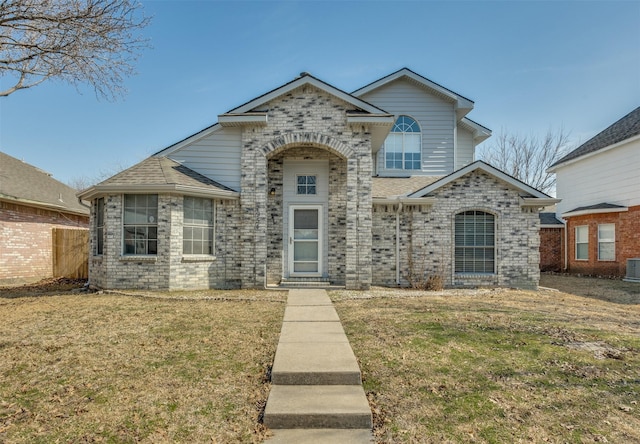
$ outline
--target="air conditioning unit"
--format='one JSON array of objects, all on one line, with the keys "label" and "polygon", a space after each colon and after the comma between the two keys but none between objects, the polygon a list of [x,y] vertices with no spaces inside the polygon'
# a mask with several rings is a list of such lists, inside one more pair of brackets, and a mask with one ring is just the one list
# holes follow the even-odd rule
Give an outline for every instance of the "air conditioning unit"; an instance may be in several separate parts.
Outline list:
[{"label": "air conditioning unit", "polygon": [[624,281],[636,282],[640,282],[640,258],[628,258],[627,261],[627,272]]}]

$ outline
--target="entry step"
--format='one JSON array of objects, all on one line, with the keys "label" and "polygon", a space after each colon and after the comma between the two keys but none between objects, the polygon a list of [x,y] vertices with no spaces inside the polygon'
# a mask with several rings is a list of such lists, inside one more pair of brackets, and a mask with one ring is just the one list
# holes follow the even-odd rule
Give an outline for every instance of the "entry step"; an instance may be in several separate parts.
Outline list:
[{"label": "entry step", "polygon": [[264,424],[271,429],[372,429],[372,418],[371,411],[362,386],[358,385],[330,385],[326,386],[316,385],[272,385],[264,414]]},{"label": "entry step", "polygon": [[281,429],[273,431],[274,435],[265,441],[265,443],[272,444],[325,444],[329,443],[352,444],[369,444],[374,442],[373,435],[370,429]]}]

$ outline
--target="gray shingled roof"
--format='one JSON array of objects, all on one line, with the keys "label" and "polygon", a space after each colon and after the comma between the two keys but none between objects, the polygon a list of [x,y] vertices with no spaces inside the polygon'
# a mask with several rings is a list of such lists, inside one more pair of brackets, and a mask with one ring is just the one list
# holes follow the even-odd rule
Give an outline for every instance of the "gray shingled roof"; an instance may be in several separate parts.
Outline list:
[{"label": "gray shingled roof", "polygon": [[386,198],[396,196],[407,195],[423,188],[439,179],[442,176],[413,176],[411,177],[398,178],[380,177],[373,177],[372,184],[372,197],[377,198]]},{"label": "gray shingled roof", "polygon": [[128,186],[137,185],[144,185],[148,186],[159,185],[178,185],[182,186],[203,188],[212,190],[229,191],[233,190],[170,159],[165,157],[149,157],[141,162],[96,185],[97,188],[104,186],[120,186],[124,188]]},{"label": "gray shingled roof", "polygon": [[606,203],[601,203],[593,205],[580,207],[574,209],[565,213],[571,213],[580,211],[597,210],[609,210],[607,209],[615,210],[627,208],[627,207],[621,205]]},{"label": "gray shingled roof", "polygon": [[640,106],[625,116],[565,156],[551,166],[552,167],[587,154],[592,153],[640,134]]},{"label": "gray shingled roof", "polygon": [[549,226],[550,225],[556,225],[560,227],[564,225],[561,221],[557,219],[555,213],[546,212],[543,212],[539,213],[540,224]]},{"label": "gray shingled roof", "polygon": [[76,214],[89,215],[89,210],[78,202],[76,195],[76,190],[60,182],[44,171],[34,166],[1,152],[0,153],[0,199],[28,205],[42,207]]}]

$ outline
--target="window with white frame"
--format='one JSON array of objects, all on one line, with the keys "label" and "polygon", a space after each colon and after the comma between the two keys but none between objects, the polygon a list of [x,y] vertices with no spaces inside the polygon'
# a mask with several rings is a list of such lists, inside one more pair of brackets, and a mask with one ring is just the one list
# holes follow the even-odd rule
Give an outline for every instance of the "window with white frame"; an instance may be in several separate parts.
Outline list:
[{"label": "window with white frame", "polygon": [[95,234],[94,255],[102,255],[104,246],[104,198],[99,198],[94,201]]},{"label": "window with white frame", "polygon": [[575,227],[575,256],[576,260],[588,260],[588,226],[579,226]]},{"label": "window with white frame", "polygon": [[317,195],[317,175],[296,175],[296,187],[297,185],[296,193],[299,195]]},{"label": "window with white frame", "polygon": [[158,203],[158,196],[154,194],[144,195],[124,195],[123,242],[123,254],[128,255],[156,255],[158,242],[157,235]]},{"label": "window with white frame", "polygon": [[603,261],[615,261],[615,224],[600,224],[598,227],[598,260]]},{"label": "window with white frame", "polygon": [[486,212],[477,210],[470,210],[455,215],[455,273],[488,274],[495,273],[495,215]]},{"label": "window with white frame", "polygon": [[384,144],[385,160],[385,168],[390,169],[421,170],[421,131],[417,122],[413,119],[407,116],[400,116],[396,121]]},{"label": "window with white frame", "polygon": [[183,225],[183,254],[188,255],[194,254],[201,255],[213,255],[214,249],[214,204],[212,200],[203,198],[184,196]]}]

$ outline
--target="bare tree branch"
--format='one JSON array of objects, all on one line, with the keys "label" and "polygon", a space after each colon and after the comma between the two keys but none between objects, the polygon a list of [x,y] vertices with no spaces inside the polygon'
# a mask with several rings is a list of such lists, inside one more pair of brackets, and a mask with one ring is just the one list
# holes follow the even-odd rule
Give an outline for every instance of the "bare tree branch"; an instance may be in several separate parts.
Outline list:
[{"label": "bare tree branch", "polygon": [[569,151],[569,135],[562,127],[558,131],[548,130],[543,138],[532,136],[525,136],[517,134],[511,134],[504,130],[495,138],[493,143],[479,149],[478,157],[490,164],[535,188],[548,194],[554,190],[556,181],[554,173],[546,173],[547,168]]},{"label": "bare tree branch", "polygon": [[149,22],[149,18],[143,16],[140,5],[134,0],[0,0],[0,78],[8,78],[13,85],[0,92],[0,97],[9,95],[21,89],[29,88],[49,79],[60,79],[77,87],[81,84],[87,83],[92,86],[98,96],[108,99],[117,99],[126,93],[123,84],[124,78],[134,74],[134,65],[148,41],[138,34]]}]

